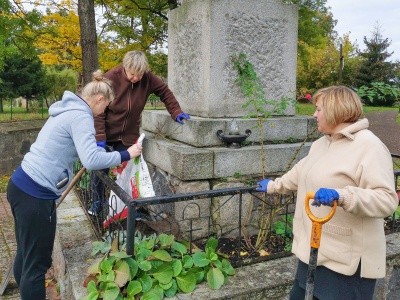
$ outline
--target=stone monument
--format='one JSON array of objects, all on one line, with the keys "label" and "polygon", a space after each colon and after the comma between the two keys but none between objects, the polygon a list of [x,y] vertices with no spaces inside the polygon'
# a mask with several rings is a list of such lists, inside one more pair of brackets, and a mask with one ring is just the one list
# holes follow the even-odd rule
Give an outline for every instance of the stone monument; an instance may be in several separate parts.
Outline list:
[{"label": "stone monument", "polygon": [[[236,72],[233,68],[232,59],[240,53],[245,53],[254,66],[265,88],[267,99],[279,99],[284,96],[295,99],[296,77],[298,14],[297,6],[284,4],[280,1],[274,0],[186,0],[179,8],[172,10],[169,17],[168,46],[168,82],[170,87],[179,100],[184,111],[192,115],[210,118],[231,117],[241,117],[246,114],[242,106],[246,101],[235,82]],[[294,107],[289,107],[286,115],[294,115]]]},{"label": "stone monument", "polygon": [[[313,118],[296,116],[294,105],[287,107],[282,116],[271,117],[265,120],[262,130],[258,130],[256,119],[244,118],[247,113],[242,105],[247,101],[236,83],[237,74],[233,67],[232,57],[244,53],[253,65],[262,82],[267,99],[295,98],[298,17],[297,6],[284,4],[278,0],[185,0],[180,7],[170,11],[168,36],[168,84],[176,96],[183,110],[191,115],[191,119],[181,125],[173,121],[166,111],[152,110],[145,110],[142,115],[142,129],[146,134],[144,145],[144,157],[151,167],[153,182],[157,195],[176,194],[237,186],[243,184],[232,178],[237,174],[259,178],[262,170],[260,157],[263,148],[266,159],[266,171],[268,175],[280,174],[288,169],[289,163],[293,163],[305,156],[309,148],[309,143],[302,143],[315,128]],[[234,117],[238,132],[243,134],[247,130],[251,130],[251,134],[246,140],[247,145],[236,149],[230,148],[217,136],[217,132],[228,134],[232,123]],[[165,207],[164,211],[170,211],[178,219],[182,217],[182,205],[178,203],[173,207]],[[210,212],[210,202],[201,201],[201,211]],[[232,210],[237,210],[237,206],[233,205]]]}]

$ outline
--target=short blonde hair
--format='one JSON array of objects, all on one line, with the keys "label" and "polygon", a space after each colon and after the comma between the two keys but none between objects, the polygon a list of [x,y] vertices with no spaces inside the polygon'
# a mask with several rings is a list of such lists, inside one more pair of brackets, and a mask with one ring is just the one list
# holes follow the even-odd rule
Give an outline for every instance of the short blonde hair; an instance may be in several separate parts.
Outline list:
[{"label": "short blonde hair", "polygon": [[98,70],[92,73],[92,81],[85,85],[82,90],[81,94],[82,98],[86,99],[99,94],[103,95],[106,100],[107,98],[110,102],[114,100],[115,95],[112,86],[112,81],[104,77],[102,71]]},{"label": "short blonde hair", "polygon": [[149,70],[149,66],[147,58],[145,54],[141,51],[130,51],[125,54],[125,55],[123,59],[123,67],[129,71],[131,73],[136,75],[141,76],[147,71]]},{"label": "short blonde hair", "polygon": [[349,123],[355,122],[360,119],[363,115],[362,103],[360,97],[351,89],[347,87],[343,86],[330,86],[330,87],[319,89],[313,96],[312,102],[316,105],[316,102],[320,100],[322,104],[327,123],[327,124],[332,125],[337,125],[343,123]]}]

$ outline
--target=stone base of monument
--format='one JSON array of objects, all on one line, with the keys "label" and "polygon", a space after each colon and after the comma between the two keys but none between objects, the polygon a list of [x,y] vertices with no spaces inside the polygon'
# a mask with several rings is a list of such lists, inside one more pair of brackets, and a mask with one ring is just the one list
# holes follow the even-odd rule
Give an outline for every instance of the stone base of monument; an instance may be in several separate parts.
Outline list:
[{"label": "stone base of monument", "polygon": [[[267,174],[271,175],[283,173],[296,162],[307,154],[310,146],[310,142],[319,136],[315,131],[316,125],[315,120],[309,116],[279,117],[270,117],[264,122],[261,134],[257,125],[257,120],[241,118],[236,120],[240,132],[250,129],[252,133],[245,141],[246,145],[236,149],[227,147],[217,136],[218,131],[228,132],[232,118],[205,118],[193,116],[183,125],[174,122],[166,111],[148,110],[142,113],[142,129],[146,134],[143,153],[146,161],[183,181],[196,180],[208,180],[234,176],[234,174],[259,176],[262,172],[261,157],[262,149],[265,155],[265,169]],[[259,145],[262,140],[263,145]]]},{"label": "stone base of monument", "polygon": [[[144,111],[142,117],[142,130],[147,134],[143,144],[143,154],[151,172],[154,188],[157,196],[163,196],[235,187],[246,185],[241,178],[259,180],[262,173],[261,154],[264,150],[265,164],[265,171],[268,176],[277,176],[285,172],[307,154],[312,141],[317,137],[315,119],[308,117],[273,117],[266,120],[260,135],[256,119],[249,119],[241,118],[236,120],[240,132],[250,129],[252,133],[246,140],[246,144],[239,148],[230,148],[219,139],[217,135],[218,130],[228,133],[232,118],[205,118],[193,116],[183,125],[174,122],[166,111],[158,111]],[[196,238],[205,237],[208,233],[207,218],[202,218],[211,215],[212,207],[218,204],[221,199],[201,199],[192,206],[185,203],[179,203],[169,204],[159,208],[184,226],[185,222],[180,222],[187,218],[194,220],[196,215],[200,214],[195,227],[203,229],[195,232]],[[224,207],[224,212],[220,217],[218,226],[233,234],[231,226],[232,216],[238,215],[238,206],[239,198]],[[246,202],[242,210],[243,220],[251,220],[255,218],[254,211],[246,209]],[[262,140],[264,145],[259,145]],[[184,227],[180,230],[186,231]]]}]

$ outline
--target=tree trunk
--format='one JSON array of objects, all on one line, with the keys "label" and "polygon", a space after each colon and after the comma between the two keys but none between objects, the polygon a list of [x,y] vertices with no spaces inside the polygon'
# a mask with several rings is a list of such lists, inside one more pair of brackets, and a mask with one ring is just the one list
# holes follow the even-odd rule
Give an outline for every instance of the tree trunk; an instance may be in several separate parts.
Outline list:
[{"label": "tree trunk", "polygon": [[81,37],[82,59],[83,72],[82,77],[82,86],[83,86],[92,80],[92,74],[98,67],[97,37],[96,32],[95,14],[94,5],[94,0],[78,0],[78,11],[80,26]]}]

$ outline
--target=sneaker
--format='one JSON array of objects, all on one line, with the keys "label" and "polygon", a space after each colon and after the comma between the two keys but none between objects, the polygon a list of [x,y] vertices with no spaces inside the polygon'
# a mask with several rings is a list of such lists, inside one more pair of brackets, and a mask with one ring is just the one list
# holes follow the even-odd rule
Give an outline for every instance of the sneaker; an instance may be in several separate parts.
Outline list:
[{"label": "sneaker", "polygon": [[88,214],[93,216],[97,216],[102,210],[102,202],[100,201],[95,201],[95,203],[94,201],[88,211]]}]

